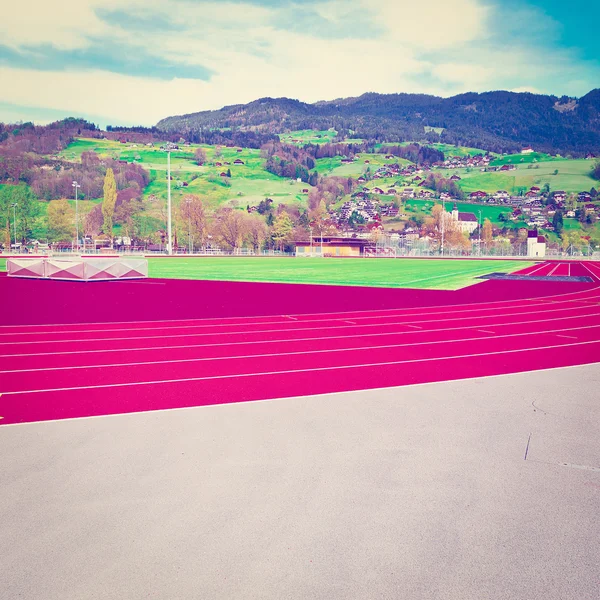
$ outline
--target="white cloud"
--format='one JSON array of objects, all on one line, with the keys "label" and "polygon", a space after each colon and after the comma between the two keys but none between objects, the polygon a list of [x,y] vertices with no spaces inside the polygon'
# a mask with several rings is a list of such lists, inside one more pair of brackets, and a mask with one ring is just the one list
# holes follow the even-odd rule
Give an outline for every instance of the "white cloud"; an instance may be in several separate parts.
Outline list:
[{"label": "white cloud", "polygon": [[[307,101],[353,96],[369,91],[434,93],[440,95],[494,89],[534,89],[546,92],[567,93],[584,90],[598,66],[580,63],[574,53],[550,47],[532,46],[526,34],[514,39],[497,36],[497,11],[481,0],[430,0],[426,10],[413,0],[325,0],[310,6],[333,27],[361,15],[365,31],[381,32],[356,39],[325,39],[308,29],[294,32],[283,29],[282,17],[295,14],[277,7],[254,6],[246,3],[137,0],[63,0],[60,10],[43,0],[25,0],[4,13],[0,25],[0,39],[12,47],[50,43],[61,49],[85,48],[93,38],[129,44],[133,53],[160,57],[176,64],[205,66],[216,74],[208,81],[181,79],[166,80],[120,75],[101,70],[68,70],[51,72],[0,67],[0,79],[11,83],[0,87],[0,102],[72,111],[78,114],[106,115],[107,121],[153,124],[162,117],[246,102],[264,96],[286,96]],[[97,11],[126,11],[143,19],[169,20],[175,27],[141,29],[130,34],[125,23],[113,22],[109,25],[97,16]],[[552,24],[538,18],[536,28],[551,32]],[[549,89],[559,83],[563,89]]]},{"label": "white cloud", "polygon": [[110,28],[95,15],[93,1],[61,0],[59,4],[42,0],[21,0],[3,8],[0,23],[0,38],[3,44],[16,48],[26,45],[50,44],[60,49],[74,49],[89,46],[88,36],[104,36],[110,34]]}]

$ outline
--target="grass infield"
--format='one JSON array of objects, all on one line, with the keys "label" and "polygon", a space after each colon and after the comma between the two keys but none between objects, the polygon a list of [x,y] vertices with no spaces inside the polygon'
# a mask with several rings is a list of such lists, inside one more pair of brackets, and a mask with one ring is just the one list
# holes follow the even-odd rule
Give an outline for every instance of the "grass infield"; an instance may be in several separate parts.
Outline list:
[{"label": "grass infield", "polygon": [[338,285],[401,288],[413,288],[451,290],[459,289],[475,282],[476,277],[493,272],[509,273],[524,268],[534,263],[514,260],[458,260],[436,259],[426,260],[404,259],[350,259],[261,257],[210,257],[166,258],[148,258],[150,276],[156,278],[202,279],[211,280]]},{"label": "grass infield", "polygon": [[[478,276],[494,272],[510,273],[534,264],[526,261],[503,260],[397,259],[347,259],[275,257],[155,257],[148,259],[150,278],[161,278],[311,284],[361,286],[371,287],[455,290],[473,284]],[[0,271],[6,271],[6,259],[0,259]]]}]

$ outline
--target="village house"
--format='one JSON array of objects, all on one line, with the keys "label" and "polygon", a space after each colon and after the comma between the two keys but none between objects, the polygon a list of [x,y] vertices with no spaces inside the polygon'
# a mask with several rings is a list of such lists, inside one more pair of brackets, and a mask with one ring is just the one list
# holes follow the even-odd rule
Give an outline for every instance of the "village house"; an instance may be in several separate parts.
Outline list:
[{"label": "village house", "polygon": [[475,201],[480,199],[487,198],[488,194],[486,192],[480,191],[476,191],[469,194],[469,198],[472,200],[476,200]]},{"label": "village house", "polygon": [[544,257],[546,252],[546,240],[544,236],[538,235],[537,229],[533,229],[528,232],[527,245],[527,255],[530,257]]}]

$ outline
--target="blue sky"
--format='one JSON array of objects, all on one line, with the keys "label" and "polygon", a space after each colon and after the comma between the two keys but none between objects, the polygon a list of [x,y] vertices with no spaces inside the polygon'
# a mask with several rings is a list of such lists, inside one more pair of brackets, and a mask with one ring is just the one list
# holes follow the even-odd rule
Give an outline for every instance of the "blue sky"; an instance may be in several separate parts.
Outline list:
[{"label": "blue sky", "polygon": [[163,116],[213,109],[266,96],[287,96],[309,102],[374,92],[414,92],[447,96],[462,92],[500,89],[579,96],[600,85],[600,44],[597,40],[600,3],[581,0],[428,0],[427,4],[406,0],[173,0],[61,0],[61,10],[45,0],[22,0],[3,9],[0,32],[0,121],[30,120],[44,122],[65,116],[85,116],[100,124],[154,124]]}]

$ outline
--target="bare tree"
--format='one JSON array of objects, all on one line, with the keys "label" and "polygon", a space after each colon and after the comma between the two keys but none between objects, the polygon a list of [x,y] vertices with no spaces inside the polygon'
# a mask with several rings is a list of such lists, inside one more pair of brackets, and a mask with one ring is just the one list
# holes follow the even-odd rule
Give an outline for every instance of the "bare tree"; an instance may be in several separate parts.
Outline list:
[{"label": "bare tree", "polygon": [[244,239],[247,233],[247,223],[244,212],[224,207],[217,211],[215,220],[213,224],[213,234],[219,244],[228,247],[235,252],[239,248],[243,245]]},{"label": "bare tree", "polygon": [[209,224],[209,216],[201,198],[193,194],[188,194],[182,198],[179,206],[180,226],[181,231],[187,232],[191,237],[194,246],[204,246],[207,236]]},{"label": "bare tree", "polygon": [[247,237],[255,252],[258,252],[263,245],[268,236],[268,228],[262,216],[255,214],[246,214],[245,218],[247,229]]}]

